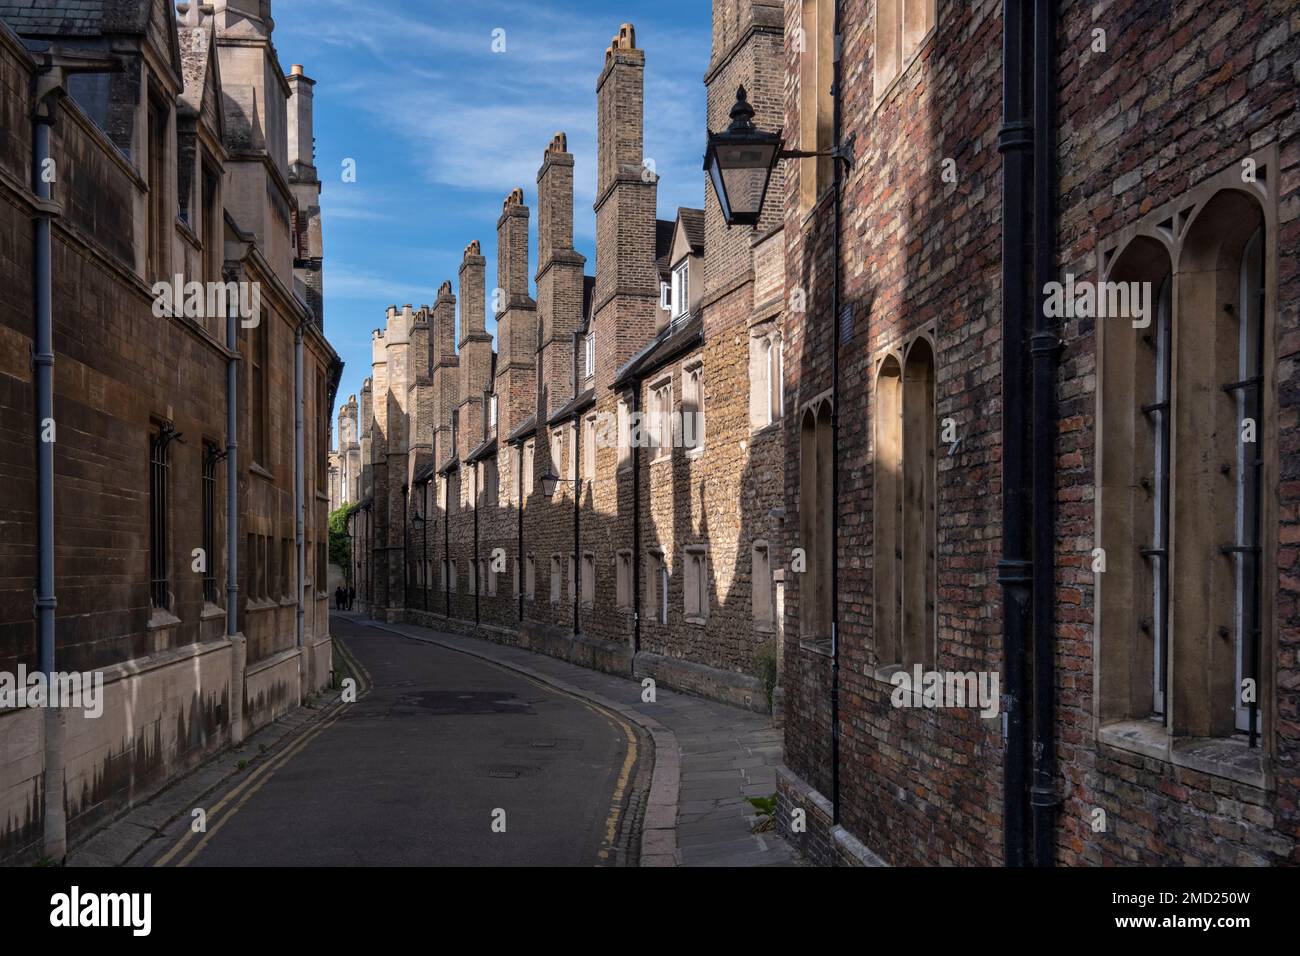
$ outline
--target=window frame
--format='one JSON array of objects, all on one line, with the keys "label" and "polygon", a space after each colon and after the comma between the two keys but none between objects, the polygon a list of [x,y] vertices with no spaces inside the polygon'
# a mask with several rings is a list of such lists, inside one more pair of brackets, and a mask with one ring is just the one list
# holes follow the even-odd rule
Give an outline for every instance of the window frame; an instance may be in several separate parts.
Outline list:
[{"label": "window frame", "polygon": [[674,267],[672,272],[673,282],[673,299],[672,318],[676,320],[687,316],[690,311],[690,260],[688,256]]}]

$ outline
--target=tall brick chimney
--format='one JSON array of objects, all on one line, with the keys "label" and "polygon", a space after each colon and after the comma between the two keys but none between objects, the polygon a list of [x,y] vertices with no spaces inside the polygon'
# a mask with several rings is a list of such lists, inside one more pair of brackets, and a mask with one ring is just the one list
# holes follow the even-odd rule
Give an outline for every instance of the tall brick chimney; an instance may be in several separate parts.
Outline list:
[{"label": "tall brick chimney", "polygon": [[497,372],[494,387],[498,395],[498,435],[507,435],[535,411],[535,367],[537,347],[537,305],[528,294],[529,249],[528,244],[529,208],[522,202],[522,190],[516,189],[506,199],[497,225],[498,281],[506,295],[502,310],[497,313]]},{"label": "tall brick chimney", "polygon": [[434,455],[439,467],[450,454],[450,435],[451,411],[459,403],[460,389],[459,360],[455,344],[456,300],[450,281],[444,281],[439,290],[433,310],[432,341],[432,364],[431,375],[434,385],[435,412],[432,418]]},{"label": "tall brick chimney", "polygon": [[567,137],[559,132],[546,149],[537,177],[539,218],[538,237],[539,262],[536,279],[541,327],[539,369],[546,399],[542,414],[549,417],[573,396],[572,378],[573,334],[582,323],[584,257],[573,249],[573,188],[574,158],[567,150]]},{"label": "tall brick chimney", "polygon": [[636,49],[634,25],[624,23],[605,52],[605,66],[597,84],[598,110],[597,152],[598,168],[597,196],[604,193],[621,174],[640,174],[643,157],[644,51]]},{"label": "tall brick chimney", "polygon": [[486,259],[481,254],[479,240],[474,240],[466,247],[459,274],[461,336],[459,345],[460,361],[460,391],[459,396],[460,420],[458,456],[462,458],[481,440],[481,412],[484,392],[491,380],[492,336],[485,331],[485,275]]},{"label": "tall brick chimney", "polygon": [[597,221],[595,302],[596,384],[597,392],[612,383],[616,370],[653,337],[658,299],[658,276],[655,265],[657,177],[643,166],[644,52],[635,47],[635,29],[624,23],[605,52],[605,66],[597,82],[598,131],[597,136],[598,185],[595,207]]},{"label": "tall brick chimney", "polygon": [[290,91],[288,106],[288,159],[291,169],[296,166],[314,167],[313,94],[315,81],[305,75],[302,64],[294,64],[287,79]]}]

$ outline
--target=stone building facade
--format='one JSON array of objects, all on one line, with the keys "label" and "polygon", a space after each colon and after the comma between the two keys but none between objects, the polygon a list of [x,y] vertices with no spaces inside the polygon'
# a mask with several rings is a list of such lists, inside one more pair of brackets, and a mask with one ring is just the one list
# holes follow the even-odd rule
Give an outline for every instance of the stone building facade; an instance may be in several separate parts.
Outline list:
[{"label": "stone building facade", "polygon": [[[784,252],[777,209],[755,230],[727,230],[713,198],[702,209],[680,209],[671,221],[656,218],[657,177],[643,155],[645,53],[626,23],[607,47],[597,86],[596,260],[593,272],[574,246],[574,159],[561,132],[545,145],[538,174],[535,247],[522,188],[508,192],[497,220],[498,289],[485,290],[485,263],[476,240],[465,249],[455,295],[447,281],[433,306],[391,308],[373,339],[373,365],[360,400],[361,492],[350,518],[358,599],[375,616],[471,633],[762,710],[771,709],[781,637],[783,501],[780,383]],[[761,119],[779,125],[783,108],[781,7],[758,1],[715,3],[714,49],[706,80],[712,124],[723,123],[737,82],[752,84]],[[489,304],[497,318],[496,348],[483,323]]]},{"label": "stone building facade", "polygon": [[[1024,4],[881,1],[842,5],[838,39],[832,0],[785,3],[784,124],[804,150],[833,144],[832,51],[842,49],[839,143],[853,142],[841,203],[839,262],[835,262],[833,169],[812,158],[788,164],[784,194],[786,295],[806,294],[806,311],[786,313],[785,546],[806,548],[814,575],[793,575],[785,613],[785,756],[778,823],[816,861],[994,865],[1014,861],[1018,839],[1026,862],[1068,865],[1262,865],[1300,862],[1297,563],[1296,349],[1300,334],[1300,140],[1297,111],[1300,17],[1290,3]],[[999,708],[916,706],[894,679],[918,666],[925,671],[1001,676]],[[1026,97],[1034,75],[1051,77],[1026,125],[1004,124],[1004,43],[1043,28],[1051,64],[1023,62]],[[1033,441],[1007,446],[1043,414],[1038,450],[1047,478],[1033,502],[1033,547],[1015,560],[1003,516],[1010,488],[1026,488]],[[1033,285],[1005,286],[1004,247],[1021,252],[1006,224],[1031,220]],[[1126,293],[1150,298],[1100,315],[1072,291],[1065,311],[1048,283],[1075,290],[1092,283],[1098,301]],[[1022,686],[1008,670],[1007,618],[1021,605],[1032,625],[1016,659],[1028,676]],[[1037,198],[1005,185],[1023,155],[1042,179]],[[838,561],[814,561],[831,540],[825,508],[838,508]],[[1024,338],[1006,332],[1008,309],[1026,300]],[[833,609],[817,575],[837,567],[838,601]],[[1025,29],[1004,31],[1003,10],[1025,10]],[[832,313],[833,268],[842,276],[841,312]],[[836,324],[840,331],[838,391],[832,373]],[[837,690],[839,741],[834,747],[831,710]],[[1016,733],[1029,763],[1014,767]],[[1029,10],[1056,12],[1044,29]],[[1031,403],[1030,369],[1042,392]]]},{"label": "stone building facade", "polygon": [[[5,707],[0,719],[0,860],[53,856],[222,747],[282,714],[329,681],[331,661],[325,577],[329,418],[342,364],[324,336],[320,308],[322,237],[311,128],[311,81],[298,66],[285,75],[274,47],[268,0],[220,0],[202,5],[143,0],[103,3],[0,3],[0,102],[6,134],[0,149],[0,470],[7,488],[0,526],[0,673],[42,667],[103,676],[103,712]],[[52,215],[54,651],[52,663],[40,660],[32,588],[39,561],[36,385],[32,361],[40,252],[32,219]],[[52,205],[34,194],[35,115],[50,120]],[[158,313],[159,285],[200,283],[196,308]],[[295,402],[303,409],[302,540],[296,532]],[[228,281],[234,297],[214,310],[204,294]],[[227,376],[233,365],[237,416],[233,431],[227,417]],[[239,301],[235,348],[227,347],[227,316]],[[295,340],[301,343],[303,391],[295,390]],[[228,486],[227,453],[235,456],[236,487]],[[229,509],[235,509],[237,540],[228,540]],[[227,573],[233,560],[239,573],[229,590]],[[80,72],[94,56],[100,72]]]},{"label": "stone building facade", "polygon": [[358,423],[359,409],[356,395],[349,395],[347,402],[340,407],[337,418],[336,443],[329,456],[328,474],[330,503],[329,508],[331,513],[339,509],[342,505],[354,503],[360,500],[360,465],[361,455],[358,437]]}]

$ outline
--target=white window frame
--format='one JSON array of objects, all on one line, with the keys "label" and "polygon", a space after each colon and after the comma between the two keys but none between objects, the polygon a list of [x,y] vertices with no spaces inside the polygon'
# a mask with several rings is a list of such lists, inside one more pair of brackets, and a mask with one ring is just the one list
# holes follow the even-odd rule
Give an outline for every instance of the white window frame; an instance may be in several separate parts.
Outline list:
[{"label": "white window frame", "polygon": [[665,311],[672,312],[673,296],[673,286],[671,282],[661,280],[660,287],[660,307]]},{"label": "white window frame", "polygon": [[595,342],[594,333],[590,332],[585,337],[584,345],[585,359],[585,377],[589,378],[594,376],[595,368]]},{"label": "white window frame", "polygon": [[690,280],[689,275],[689,259],[685,259],[673,269],[673,288],[672,292],[673,302],[672,314],[675,319],[686,315],[689,311]]}]

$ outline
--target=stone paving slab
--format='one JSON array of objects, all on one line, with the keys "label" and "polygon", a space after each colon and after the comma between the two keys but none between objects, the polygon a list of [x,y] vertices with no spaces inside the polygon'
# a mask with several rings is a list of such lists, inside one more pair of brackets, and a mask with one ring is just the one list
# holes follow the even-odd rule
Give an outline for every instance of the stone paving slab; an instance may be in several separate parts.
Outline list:
[{"label": "stone paving slab", "polygon": [[[640,681],[593,670],[539,653],[413,625],[379,623],[355,614],[344,614],[356,622],[480,657],[614,709],[650,732],[654,743],[655,764],[642,835],[641,866],[739,866],[802,865],[796,853],[783,839],[772,833],[752,834],[756,814],[744,796],[769,796],[775,792],[775,773],[781,762],[781,735],[766,716],[658,687],[655,704],[642,702]],[[707,827],[696,830],[696,820],[707,820]]]}]

